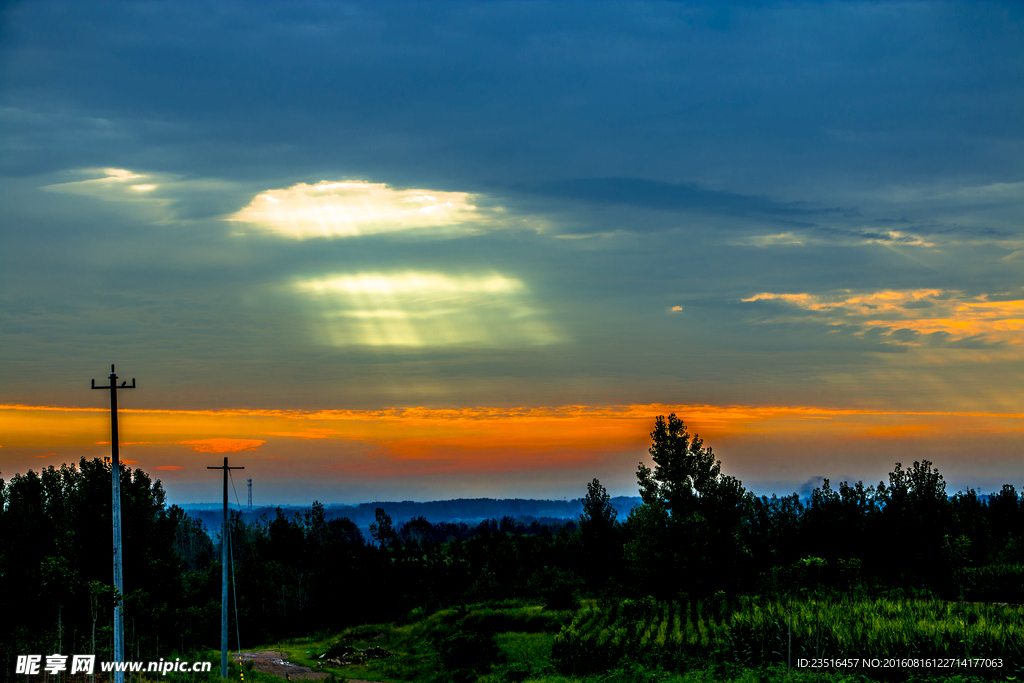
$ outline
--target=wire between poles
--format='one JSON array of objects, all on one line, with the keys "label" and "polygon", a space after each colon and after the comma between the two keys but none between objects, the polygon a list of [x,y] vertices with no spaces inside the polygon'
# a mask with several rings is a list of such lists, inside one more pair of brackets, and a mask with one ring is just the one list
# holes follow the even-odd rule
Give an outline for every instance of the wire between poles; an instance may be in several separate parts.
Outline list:
[{"label": "wire between poles", "polygon": [[[233,545],[232,535],[229,528],[227,531],[227,537],[229,545],[229,555],[231,568],[232,582],[232,592],[236,624],[236,644],[239,657],[239,667],[241,667],[240,626],[238,616],[237,593],[236,582],[234,568]],[[242,512],[240,503],[230,470],[228,470],[228,476],[235,494],[236,500],[239,509],[240,517]]]},{"label": "wire between poles", "polygon": [[229,555],[231,567],[232,579],[232,591],[236,624],[236,644],[239,657],[239,664],[241,668],[240,626],[238,617],[237,594],[236,583],[234,570],[233,547],[232,535],[229,529],[228,533],[229,551]]},{"label": "wire between poles", "polygon": [[231,482],[232,489],[235,495],[236,501],[240,514],[242,513],[242,510],[239,498],[237,494],[237,489],[236,489],[233,481],[233,477],[229,471],[228,473],[230,482]]}]

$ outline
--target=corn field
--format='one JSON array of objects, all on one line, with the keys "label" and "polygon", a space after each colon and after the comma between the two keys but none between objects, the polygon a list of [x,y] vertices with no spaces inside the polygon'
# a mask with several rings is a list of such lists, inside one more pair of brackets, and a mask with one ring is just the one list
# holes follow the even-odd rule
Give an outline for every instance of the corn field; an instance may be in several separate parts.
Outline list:
[{"label": "corn field", "polygon": [[1024,675],[1024,609],[1020,606],[947,602],[938,599],[836,598],[819,600],[804,598],[787,601],[745,599],[730,609],[706,610],[700,605],[625,600],[584,609],[556,637],[552,656],[563,673],[578,675],[610,668],[627,659],[679,670],[697,662],[728,661],[750,667],[773,662],[787,662],[791,653],[794,666],[798,659],[889,659],[972,658],[1003,659],[1003,669],[972,669],[971,674],[1002,678]]}]

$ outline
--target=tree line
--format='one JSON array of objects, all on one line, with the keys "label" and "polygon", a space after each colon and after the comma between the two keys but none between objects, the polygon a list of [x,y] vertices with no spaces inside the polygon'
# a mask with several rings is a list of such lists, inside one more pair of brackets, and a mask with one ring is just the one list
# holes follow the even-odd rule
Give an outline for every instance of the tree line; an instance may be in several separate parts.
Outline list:
[{"label": "tree line", "polygon": [[113,602],[124,605],[126,653],[133,660],[190,654],[219,646],[221,544],[226,536],[232,561],[231,643],[251,647],[285,638],[331,632],[351,624],[388,621],[450,605],[511,598],[535,598],[557,609],[571,608],[582,597],[661,599],[692,602],[807,589],[853,592],[918,591],[949,599],[1020,601],[1024,574],[1024,506],[1012,484],[986,498],[971,490],[948,496],[942,476],[929,460],[896,466],[879,485],[826,481],[809,496],[756,496],[723,471],[713,452],[674,415],[656,420],[650,452],[655,466],[638,465],[637,477],[642,503],[621,520],[599,480],[589,482],[580,519],[561,523],[526,522],[507,517],[478,524],[432,523],[420,516],[398,526],[379,508],[367,539],[349,518],[328,519],[320,503],[293,515],[280,510],[248,522],[233,512],[227,532],[211,537],[204,524],[176,506],[167,506],[162,485],[140,469],[121,468],[125,593],[117,596],[111,587],[110,464],[97,459],[25,473],[0,484],[0,644],[8,669],[17,654],[71,652],[110,658]]}]

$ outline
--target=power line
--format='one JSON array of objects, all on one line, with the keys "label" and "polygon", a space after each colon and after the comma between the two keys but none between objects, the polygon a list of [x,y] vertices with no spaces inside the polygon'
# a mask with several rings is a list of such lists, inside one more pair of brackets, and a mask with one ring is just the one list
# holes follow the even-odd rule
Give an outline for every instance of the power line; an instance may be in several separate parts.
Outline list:
[{"label": "power line", "polygon": [[[242,513],[242,509],[234,482],[232,477],[229,472],[228,474],[232,489],[233,492],[236,499],[236,504],[238,505],[238,509],[240,514]],[[243,467],[239,469],[244,469]]]},{"label": "power line", "polygon": [[[234,602],[234,644],[238,648],[239,656],[239,669],[242,670],[242,637],[241,626],[239,623],[239,598],[238,583],[234,578],[234,536],[228,529],[227,536],[227,540],[230,545],[231,569],[231,595]],[[231,480],[231,489],[234,493],[234,501],[239,507],[239,516],[241,519],[242,513],[242,503],[239,499],[239,489],[234,486],[234,478],[228,470],[227,478]],[[249,479],[249,485],[252,486],[252,479]],[[252,498],[252,494],[250,493],[250,502]]]},{"label": "power line", "polygon": [[239,663],[241,664],[240,626],[238,616],[237,591],[237,584],[235,576],[233,557],[233,536],[229,532],[228,537],[230,545],[231,571],[231,575],[232,591],[234,606],[236,625],[236,648],[239,654]]},{"label": "power line", "polygon": [[[241,667],[240,625],[238,615],[237,592],[237,584],[235,574],[233,556],[233,535],[229,532],[228,538],[230,543],[231,575],[231,582],[236,624],[236,647],[239,654],[239,666]],[[242,513],[241,505],[238,496],[233,480],[233,477],[228,470],[228,475],[234,492],[239,509],[240,517]]]},{"label": "power line", "polygon": [[[114,661],[120,663],[124,661],[124,635],[122,606],[123,590],[123,567],[121,515],[119,443],[117,416],[117,389],[136,389],[136,382],[134,377],[130,387],[125,380],[119,387],[116,382],[115,367],[112,363],[108,386],[96,386],[94,378],[91,382],[91,389],[109,389],[111,410],[111,478],[112,500],[113,552],[113,573],[114,587],[117,593],[114,609]],[[124,670],[115,669],[115,683],[124,683]]]},{"label": "power line", "polygon": [[228,552],[229,548],[228,533],[228,484],[229,470],[236,469],[244,469],[244,467],[228,467],[228,456],[225,456],[223,466],[216,467],[208,466],[207,469],[222,469],[224,473],[223,478],[223,514],[222,537],[222,598],[221,621],[221,678],[227,678],[228,626],[228,567],[229,559]]}]

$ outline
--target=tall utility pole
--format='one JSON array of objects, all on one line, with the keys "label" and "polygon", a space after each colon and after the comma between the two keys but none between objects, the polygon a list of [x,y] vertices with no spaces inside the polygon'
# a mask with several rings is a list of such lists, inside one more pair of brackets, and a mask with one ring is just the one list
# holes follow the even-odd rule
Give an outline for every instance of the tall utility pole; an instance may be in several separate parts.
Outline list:
[{"label": "tall utility pole", "polygon": [[207,467],[207,469],[223,469],[223,514],[222,537],[222,598],[221,621],[221,678],[227,678],[228,632],[228,565],[229,561],[227,536],[228,532],[228,480],[229,470],[236,469],[244,469],[244,467],[228,467],[228,457],[224,456],[224,466],[214,467]]},{"label": "tall utility pole", "polygon": [[248,489],[248,512],[252,513],[252,478],[247,479]]},{"label": "tall utility pole", "polygon": [[[111,410],[111,447],[113,546],[113,569],[114,587],[117,593],[114,611],[114,662],[124,662],[124,634],[121,602],[123,595],[123,573],[120,480],[119,443],[117,419],[117,389],[136,389],[135,377],[129,387],[125,381],[119,387],[116,382],[115,367],[112,363],[109,378],[109,386],[97,387],[93,379],[91,383],[91,389],[109,389]],[[124,671],[119,670],[115,672],[115,683],[124,683]]]}]

